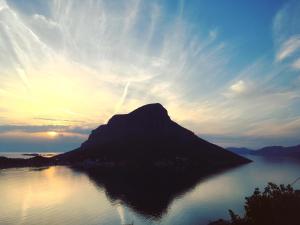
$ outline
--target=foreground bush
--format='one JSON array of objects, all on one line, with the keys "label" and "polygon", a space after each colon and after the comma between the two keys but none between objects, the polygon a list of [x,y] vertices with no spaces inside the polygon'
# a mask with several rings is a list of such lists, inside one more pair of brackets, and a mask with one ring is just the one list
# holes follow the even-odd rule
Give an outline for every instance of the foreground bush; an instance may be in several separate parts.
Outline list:
[{"label": "foreground bush", "polygon": [[244,217],[237,216],[231,209],[229,212],[231,220],[227,221],[221,219],[217,221],[210,223],[209,225],[300,225],[300,195],[299,190],[297,191],[294,190],[291,185],[282,185],[278,186],[272,183],[269,183],[262,193],[257,187],[252,196],[246,198],[245,207],[245,213]]}]

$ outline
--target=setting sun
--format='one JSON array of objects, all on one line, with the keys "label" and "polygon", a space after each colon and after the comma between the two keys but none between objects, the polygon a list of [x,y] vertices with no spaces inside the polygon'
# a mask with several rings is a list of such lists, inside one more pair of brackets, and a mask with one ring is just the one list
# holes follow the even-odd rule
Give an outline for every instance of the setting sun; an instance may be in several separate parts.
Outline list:
[{"label": "setting sun", "polygon": [[55,137],[59,135],[59,133],[55,131],[49,131],[48,130],[47,135],[51,137]]}]

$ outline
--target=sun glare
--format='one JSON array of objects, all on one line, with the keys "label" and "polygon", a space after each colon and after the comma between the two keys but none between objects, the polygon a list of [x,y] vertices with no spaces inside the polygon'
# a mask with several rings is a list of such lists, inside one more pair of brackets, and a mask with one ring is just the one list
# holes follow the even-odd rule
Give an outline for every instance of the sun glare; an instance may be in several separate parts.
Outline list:
[{"label": "sun glare", "polygon": [[49,131],[48,130],[47,135],[51,137],[55,137],[58,136],[59,133],[55,131]]}]

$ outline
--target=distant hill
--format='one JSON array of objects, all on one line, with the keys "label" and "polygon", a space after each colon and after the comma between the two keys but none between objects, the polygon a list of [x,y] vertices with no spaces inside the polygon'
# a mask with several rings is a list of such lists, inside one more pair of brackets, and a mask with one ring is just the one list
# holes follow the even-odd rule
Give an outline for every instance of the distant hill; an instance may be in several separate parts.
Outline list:
[{"label": "distant hill", "polygon": [[82,144],[80,148],[74,150],[54,157],[57,162],[67,162],[71,164],[81,164],[84,166],[119,167],[134,168],[175,168],[181,170],[192,168],[202,169],[200,171],[215,171],[224,168],[235,166],[241,164],[250,162],[250,160],[230,152],[216,145],[210,143],[200,138],[190,131],[182,127],[170,119],[167,110],[159,103],[145,105],[127,114],[115,115],[105,124],[100,126],[92,132],[87,141]]},{"label": "distant hill", "polygon": [[246,155],[253,154],[254,152],[254,150],[248,148],[242,147],[230,147],[226,149],[236,154],[241,155]]},{"label": "distant hill", "polygon": [[36,156],[28,159],[20,158],[9,158],[0,156],[0,169],[8,168],[21,167],[41,167],[53,165],[53,161],[49,158],[44,157],[40,156]]},{"label": "distant hill", "polygon": [[268,157],[277,158],[281,157],[289,158],[300,159],[300,145],[296,145],[296,146],[285,147],[281,146],[270,146],[264,147],[260,149],[256,150],[249,149],[247,148],[238,148],[232,147],[226,149],[237,154],[242,155],[254,155]]},{"label": "distant hill", "polygon": [[259,155],[271,157],[288,157],[300,159],[300,145],[296,145],[296,146],[285,147],[281,146],[271,146],[262,148],[256,151],[255,150],[255,155]]}]

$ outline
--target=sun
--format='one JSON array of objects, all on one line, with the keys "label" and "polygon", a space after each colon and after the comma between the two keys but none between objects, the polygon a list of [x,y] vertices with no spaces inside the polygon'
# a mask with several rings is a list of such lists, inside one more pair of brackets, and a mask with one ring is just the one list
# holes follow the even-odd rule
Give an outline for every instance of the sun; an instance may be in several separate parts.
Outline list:
[{"label": "sun", "polygon": [[48,130],[47,135],[51,137],[55,137],[59,135],[59,133],[55,131],[49,131]]}]

